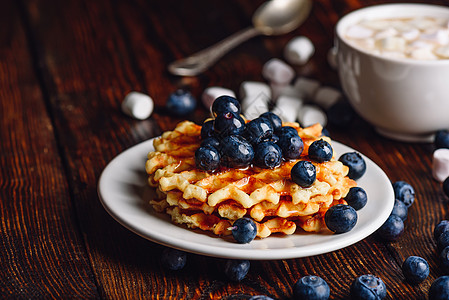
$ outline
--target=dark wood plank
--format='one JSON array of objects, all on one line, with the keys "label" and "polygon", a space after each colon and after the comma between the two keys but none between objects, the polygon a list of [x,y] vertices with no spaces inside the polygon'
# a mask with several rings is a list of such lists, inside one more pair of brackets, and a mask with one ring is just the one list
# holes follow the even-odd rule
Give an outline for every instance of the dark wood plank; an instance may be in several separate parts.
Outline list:
[{"label": "dark wood plank", "polygon": [[0,12],[0,89],[1,93],[0,110],[1,127],[0,134],[0,161],[1,165],[0,188],[0,297],[11,299],[39,298],[52,299],[69,297],[86,298],[98,298],[97,288],[83,240],[78,229],[77,217],[72,204],[64,165],[60,158],[58,145],[55,139],[52,118],[47,112],[45,98],[34,70],[30,41],[26,37],[26,30],[18,8],[14,2],[3,3],[3,8]]}]

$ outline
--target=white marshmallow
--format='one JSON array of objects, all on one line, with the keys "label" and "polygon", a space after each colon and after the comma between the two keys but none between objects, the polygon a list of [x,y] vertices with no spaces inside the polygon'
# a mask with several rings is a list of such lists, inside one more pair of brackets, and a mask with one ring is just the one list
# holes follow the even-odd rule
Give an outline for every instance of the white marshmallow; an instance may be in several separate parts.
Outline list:
[{"label": "white marshmallow", "polygon": [[409,45],[413,48],[433,48],[434,46],[435,45],[427,41],[415,40],[417,41],[414,41]]},{"label": "white marshmallow", "polygon": [[378,42],[380,49],[384,51],[399,52],[403,52],[405,49],[406,44],[406,40],[404,38],[398,37],[386,37],[388,38],[379,39]]},{"label": "white marshmallow", "polygon": [[280,84],[289,84],[295,75],[293,68],[281,60],[276,58],[273,58],[266,62],[263,67],[262,72],[263,77],[267,79],[268,81]]},{"label": "white marshmallow", "polygon": [[394,28],[390,27],[386,29],[379,32],[375,34],[375,39],[379,39],[396,36],[399,32]]},{"label": "white marshmallow", "polygon": [[368,20],[361,22],[360,26],[361,25],[364,27],[374,30],[384,30],[391,26],[390,22],[386,20],[374,19],[376,20]]},{"label": "white marshmallow", "polygon": [[276,104],[272,111],[280,117],[283,122],[295,122],[297,118],[298,113],[301,108],[303,104],[303,100],[301,98],[289,96],[282,95],[277,99]]},{"label": "white marshmallow", "polygon": [[350,26],[346,32],[346,36],[349,38],[358,39],[363,39],[368,38],[372,36],[374,32],[370,29],[366,27],[359,25],[352,25],[354,26]]},{"label": "white marshmallow", "polygon": [[414,29],[412,29],[405,31],[402,32],[401,35],[404,39],[408,41],[416,39],[419,36],[420,32],[418,29],[412,28]]},{"label": "white marshmallow", "polygon": [[342,97],[342,93],[338,90],[334,88],[326,86],[323,86],[318,89],[313,99],[313,102],[317,104],[323,108],[327,110],[328,109],[338,101]]},{"label": "white marshmallow", "polygon": [[241,82],[239,94],[241,99],[247,98],[251,96],[264,95],[269,98],[273,97],[272,96],[270,86],[263,82],[247,81]]},{"label": "white marshmallow", "polygon": [[306,127],[313,125],[317,123],[321,124],[324,128],[327,124],[327,116],[325,112],[320,108],[319,107],[314,105],[307,104],[303,106],[302,107],[298,113],[298,121],[300,122],[301,126]]},{"label": "white marshmallow", "polygon": [[253,95],[243,99],[242,102],[242,111],[245,118],[251,120],[256,118],[260,116],[260,114],[264,113],[268,111],[269,111],[269,106],[270,98],[263,94],[258,94],[260,95]]},{"label": "white marshmallow", "polygon": [[312,79],[304,77],[298,77],[294,84],[294,87],[303,98],[308,99],[313,99],[314,96],[316,92],[321,85],[319,81]]},{"label": "white marshmallow", "polygon": [[434,151],[433,155],[432,168],[432,174],[434,179],[440,182],[443,182],[449,175],[449,149],[443,148]]},{"label": "white marshmallow", "polygon": [[424,17],[419,17],[414,19],[413,19],[408,23],[411,25],[421,30],[425,30],[430,28],[434,28],[438,26],[438,24],[432,19],[431,19]]},{"label": "white marshmallow", "polygon": [[433,30],[430,32],[421,34],[420,38],[423,40],[432,42],[436,43],[440,45],[447,45],[449,42],[449,34],[448,30]]},{"label": "white marshmallow", "polygon": [[232,90],[221,87],[216,86],[212,86],[205,89],[202,95],[202,101],[204,105],[207,109],[210,109],[212,105],[216,98],[226,95],[227,96],[236,97],[234,92]]},{"label": "white marshmallow", "polygon": [[432,50],[428,48],[420,48],[412,50],[410,56],[415,59],[422,60],[435,60],[439,58],[437,56],[433,54]]},{"label": "white marshmallow", "polygon": [[292,64],[297,65],[302,65],[308,62],[314,53],[315,52],[315,48],[313,44],[310,39],[304,36],[299,36],[294,38],[288,42],[284,49],[284,56],[287,61]]},{"label": "white marshmallow", "polygon": [[154,107],[154,103],[151,97],[143,93],[134,91],[127,94],[124,99],[121,105],[122,111],[127,115],[136,119],[142,120],[146,119],[150,116],[153,111]]},{"label": "white marshmallow", "polygon": [[333,47],[329,49],[327,55],[327,59],[328,63],[334,70],[337,69],[338,65],[337,60],[337,49],[334,47]]},{"label": "white marshmallow", "polygon": [[444,58],[449,58],[449,46],[440,46],[442,47],[438,47],[435,51],[436,54]]}]

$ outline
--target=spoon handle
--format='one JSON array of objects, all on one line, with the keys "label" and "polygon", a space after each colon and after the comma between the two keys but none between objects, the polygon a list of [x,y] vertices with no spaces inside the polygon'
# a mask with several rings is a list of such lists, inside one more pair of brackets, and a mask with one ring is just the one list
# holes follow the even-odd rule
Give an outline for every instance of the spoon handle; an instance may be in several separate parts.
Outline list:
[{"label": "spoon handle", "polygon": [[249,27],[240,31],[239,31],[219,42],[184,59],[178,60],[169,64],[168,68],[169,72],[175,75],[188,76],[194,76],[199,74],[207,69],[230,50],[249,39],[262,33],[253,27]]}]

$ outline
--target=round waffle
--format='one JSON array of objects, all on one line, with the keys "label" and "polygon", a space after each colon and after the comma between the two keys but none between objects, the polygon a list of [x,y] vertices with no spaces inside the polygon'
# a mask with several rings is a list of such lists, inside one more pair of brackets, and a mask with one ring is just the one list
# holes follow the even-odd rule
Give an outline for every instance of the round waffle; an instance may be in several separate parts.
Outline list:
[{"label": "round waffle", "polygon": [[[217,235],[227,235],[231,233],[229,229],[234,221],[245,216],[253,219],[257,226],[257,236],[261,238],[266,237],[273,233],[293,234],[299,227],[306,231],[318,232],[326,228],[324,221],[324,214],[330,206],[341,203],[345,203],[344,199],[350,188],[356,186],[355,182],[347,177],[348,168],[333,157],[330,161],[321,163],[311,161],[316,167],[316,181],[311,187],[303,188],[293,182],[290,176],[291,169],[298,160],[287,161],[273,169],[264,169],[253,166],[243,169],[222,168],[214,172],[206,172],[196,168],[194,154],[200,145],[201,139],[200,135],[201,127],[189,121],[185,121],[178,124],[174,130],[166,132],[154,142],[155,151],[149,153],[146,168],[149,184],[158,190],[158,199],[151,199],[150,203],[156,211],[168,213],[176,224],[184,224],[188,227],[210,231]],[[322,127],[318,124],[303,129],[296,123],[285,123],[284,126],[294,127],[304,142],[304,150],[299,160],[304,160],[308,160],[308,147],[316,139],[325,139],[330,142],[330,138],[321,136]]]}]

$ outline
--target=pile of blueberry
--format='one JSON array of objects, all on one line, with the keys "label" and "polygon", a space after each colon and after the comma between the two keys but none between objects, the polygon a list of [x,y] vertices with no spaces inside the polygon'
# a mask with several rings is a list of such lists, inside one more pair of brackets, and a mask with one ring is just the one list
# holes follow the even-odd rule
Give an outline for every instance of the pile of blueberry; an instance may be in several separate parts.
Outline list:
[{"label": "pile of blueberry", "polygon": [[270,111],[265,113],[247,123],[241,116],[241,109],[238,100],[230,96],[220,96],[214,102],[211,109],[214,118],[203,123],[201,130],[201,143],[195,154],[195,160],[198,168],[207,171],[214,171],[221,167],[228,168],[245,168],[251,165],[263,168],[274,168],[279,166],[283,160],[299,159],[305,145],[294,127],[283,126],[280,117]]}]

